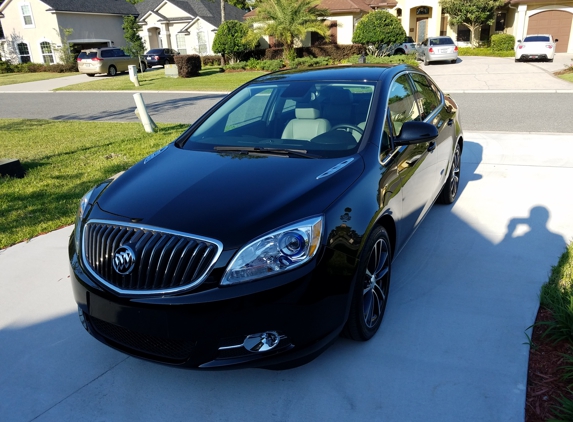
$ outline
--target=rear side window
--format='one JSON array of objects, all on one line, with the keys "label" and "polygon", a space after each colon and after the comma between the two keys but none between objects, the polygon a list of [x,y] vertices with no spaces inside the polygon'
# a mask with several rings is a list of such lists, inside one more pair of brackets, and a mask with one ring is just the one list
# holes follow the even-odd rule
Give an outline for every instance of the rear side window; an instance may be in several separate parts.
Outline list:
[{"label": "rear side window", "polygon": [[104,58],[108,58],[113,57],[115,56],[114,51],[115,50],[102,50],[101,53],[101,57]]},{"label": "rear side window", "polygon": [[412,77],[416,91],[416,98],[422,114],[422,119],[426,119],[431,114],[441,105],[441,97],[438,90],[432,82],[422,74],[414,73],[413,72]]},{"label": "rear side window", "polygon": [[452,39],[448,37],[446,37],[442,38],[430,39],[430,46],[446,45],[450,45],[454,44],[454,43]]},{"label": "rear side window", "polygon": [[524,39],[524,42],[549,42],[550,40],[549,36],[529,36]]}]

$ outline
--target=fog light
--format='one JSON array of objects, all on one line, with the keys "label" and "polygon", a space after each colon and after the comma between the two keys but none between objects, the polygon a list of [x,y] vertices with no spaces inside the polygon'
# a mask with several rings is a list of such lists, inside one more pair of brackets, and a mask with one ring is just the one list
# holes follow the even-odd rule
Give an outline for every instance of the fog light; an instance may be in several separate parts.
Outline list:
[{"label": "fog light", "polygon": [[83,312],[81,308],[79,306],[78,309],[78,314],[80,321],[85,329],[89,332],[89,329]]},{"label": "fog light", "polygon": [[278,333],[273,331],[261,333],[250,335],[244,340],[243,347],[251,352],[264,352],[272,349],[277,346],[280,340],[280,337]]}]

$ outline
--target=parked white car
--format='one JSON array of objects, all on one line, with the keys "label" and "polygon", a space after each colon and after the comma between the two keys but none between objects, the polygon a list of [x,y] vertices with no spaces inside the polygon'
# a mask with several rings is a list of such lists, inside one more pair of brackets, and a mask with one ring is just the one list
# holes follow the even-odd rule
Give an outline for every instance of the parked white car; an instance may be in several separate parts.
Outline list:
[{"label": "parked white car", "polygon": [[558,39],[553,40],[552,35],[548,34],[537,34],[526,36],[523,41],[519,39],[515,47],[515,61],[532,60],[544,60],[552,62],[555,54],[555,43],[558,42]]}]

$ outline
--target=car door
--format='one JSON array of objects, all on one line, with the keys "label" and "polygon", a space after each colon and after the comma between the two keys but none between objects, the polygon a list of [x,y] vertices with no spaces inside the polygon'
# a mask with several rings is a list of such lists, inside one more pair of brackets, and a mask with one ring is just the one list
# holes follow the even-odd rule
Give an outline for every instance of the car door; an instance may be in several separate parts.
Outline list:
[{"label": "car door", "polygon": [[436,165],[433,173],[431,177],[435,180],[434,189],[426,208],[429,208],[439,193],[447,176],[447,172],[449,167],[449,161],[453,151],[455,126],[454,121],[454,112],[446,107],[443,95],[432,81],[425,74],[412,72],[411,76],[415,90],[415,94],[421,114],[422,120],[432,124],[438,129],[438,137],[434,140],[437,153]]},{"label": "car door", "polygon": [[[434,174],[436,170],[438,156],[435,149],[436,145],[433,141],[411,145],[394,147],[390,155],[400,177],[402,204],[402,211],[400,221],[401,233],[411,233],[422,220],[431,203],[438,182]],[[419,108],[415,90],[407,73],[403,73],[391,83],[387,108],[390,122],[392,139],[399,136],[403,123],[410,121],[422,121],[422,115]]]}]

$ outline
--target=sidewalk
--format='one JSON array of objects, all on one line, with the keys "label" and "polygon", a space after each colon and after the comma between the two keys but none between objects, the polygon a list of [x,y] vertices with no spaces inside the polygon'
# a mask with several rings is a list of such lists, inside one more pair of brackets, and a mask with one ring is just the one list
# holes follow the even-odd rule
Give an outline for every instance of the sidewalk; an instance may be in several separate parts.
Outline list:
[{"label": "sidewalk", "polygon": [[[553,63],[539,62],[523,62],[515,63],[513,58],[478,57],[470,56],[459,57],[457,64],[436,63],[426,66],[420,63],[420,68],[429,74],[443,91],[450,93],[499,92],[560,92],[573,93],[573,84],[555,77],[553,72],[563,69],[573,64],[573,54],[563,53],[557,53]],[[91,78],[84,75],[73,76],[20,84],[0,86],[0,93],[17,92],[49,92],[59,88],[74,84],[99,80],[108,76],[101,75]],[[163,91],[174,93],[193,93],[190,91]]]}]

